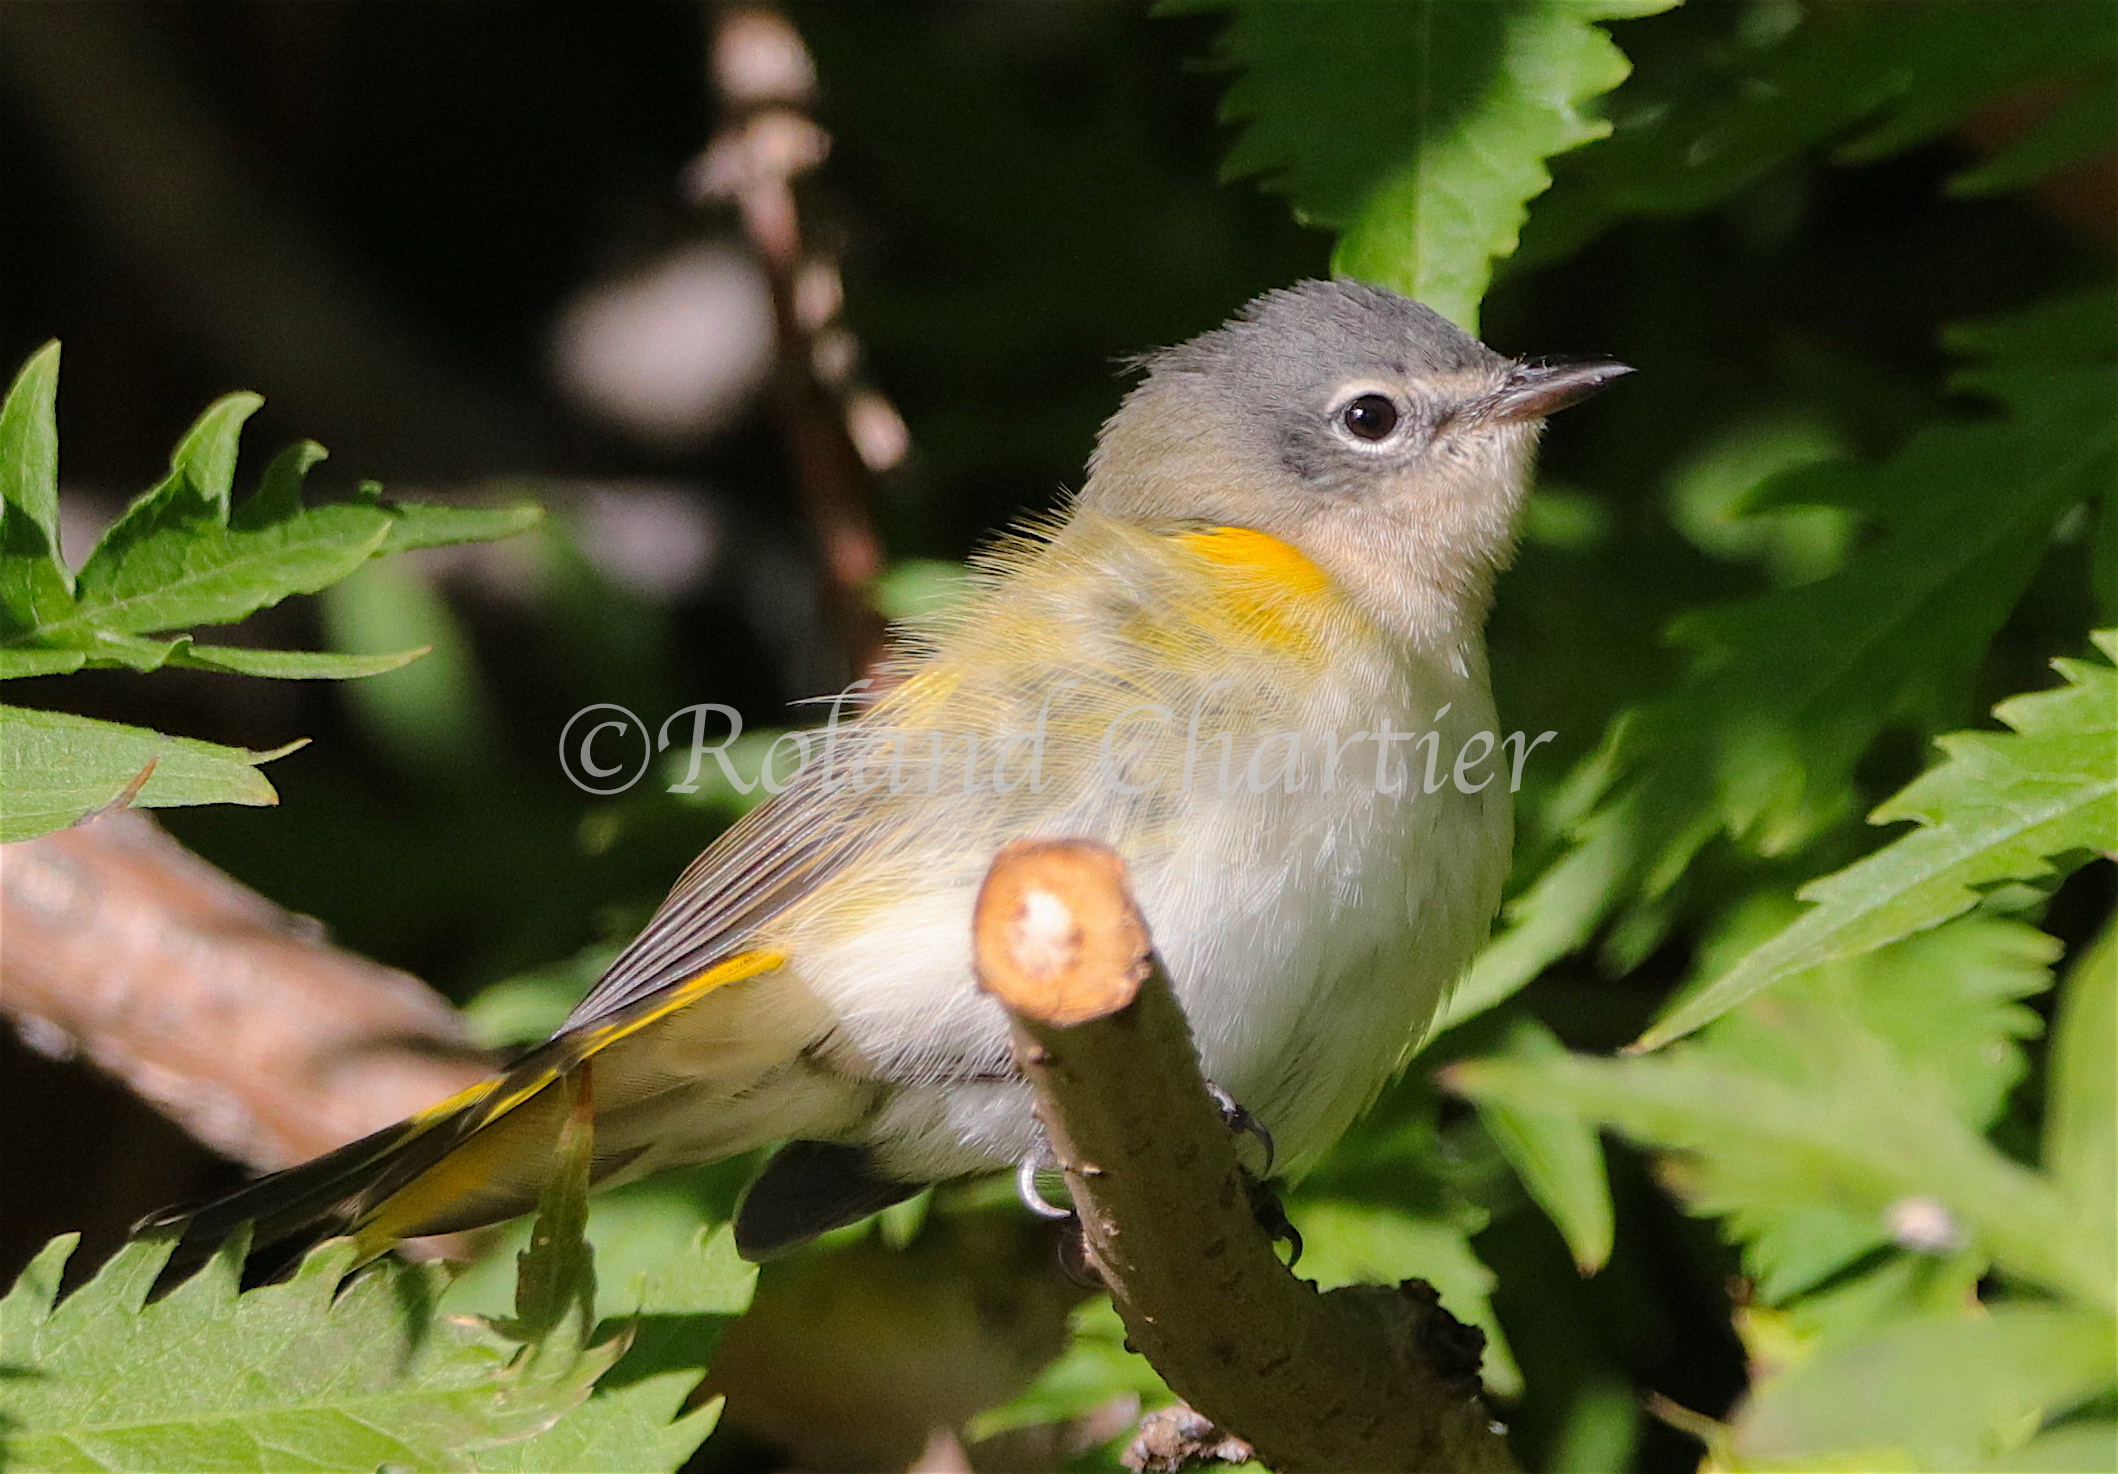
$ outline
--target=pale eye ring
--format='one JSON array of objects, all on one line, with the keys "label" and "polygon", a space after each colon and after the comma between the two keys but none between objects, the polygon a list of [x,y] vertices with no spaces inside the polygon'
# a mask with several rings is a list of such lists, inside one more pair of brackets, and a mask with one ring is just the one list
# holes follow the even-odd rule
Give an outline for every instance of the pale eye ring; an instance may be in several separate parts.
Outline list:
[{"label": "pale eye ring", "polygon": [[1337,413],[1338,422],[1349,435],[1363,442],[1378,443],[1388,438],[1399,425],[1402,416],[1399,408],[1386,394],[1371,392],[1359,395],[1344,405]]}]

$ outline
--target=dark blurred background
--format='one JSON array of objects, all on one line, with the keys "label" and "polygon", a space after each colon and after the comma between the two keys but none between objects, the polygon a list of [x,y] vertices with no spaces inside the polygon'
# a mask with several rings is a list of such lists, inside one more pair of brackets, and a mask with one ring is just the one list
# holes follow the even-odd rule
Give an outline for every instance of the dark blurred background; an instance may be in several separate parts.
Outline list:
[{"label": "dark blurred background", "polygon": [[[366,477],[417,500],[536,498],[554,515],[528,538],[374,566],[343,588],[260,615],[249,637],[321,648],[437,647],[404,673],[347,685],[109,671],[10,686],[10,697],[255,748],[313,739],[270,769],[281,808],[164,811],[184,842],[353,949],[410,970],[456,999],[623,937],[733,809],[649,792],[598,800],[569,785],[553,754],[565,718],[593,700],[658,714],[717,700],[767,729],[854,674],[769,381],[775,342],[767,282],[737,209],[686,188],[728,111],[708,67],[712,15],[692,4],[14,3],[0,15],[0,351],[9,370],[47,337],[66,343],[58,409],[70,552],[157,474],[190,418],[229,389],[263,393],[244,465],[302,436],[331,448],[311,484],[341,494]],[[1076,486],[1098,424],[1122,392],[1121,357],[1209,328],[1256,291],[1327,271],[1329,242],[1249,183],[1220,184],[1213,15],[1152,18],[1135,4],[971,2],[787,7],[813,57],[829,156],[798,187],[804,241],[838,273],[814,278],[817,337],[872,474],[887,605],[912,600],[993,529]],[[1560,267],[1505,277],[1487,303],[1483,335],[1505,353],[1613,353],[1643,371],[1554,429],[1522,560],[1504,584],[1492,638],[1504,724],[1557,731],[1548,777],[1594,746],[1610,713],[1680,668],[1660,634],[1674,610],[1730,593],[1729,567],[1671,520],[1671,490],[1764,409],[1806,446],[1881,453],[1944,394],[1932,324],[2014,307],[2106,260],[2097,216],[2029,199],[1945,201],[1939,183],[1966,155],[1960,139],[1865,168],[1793,167],[1704,217],[1626,224]],[[1520,1417],[1547,1441],[1575,1390],[1603,1378],[1718,1413],[1743,1385],[1726,1299],[1734,1258],[1621,1153],[1619,1258],[1597,1281],[1579,1282],[1554,1231],[1517,1195],[1478,1240],[1533,1396]],[[136,1213],[236,1176],[88,1067],[39,1056],[0,1041],[0,1278],[53,1231],[84,1227],[106,1245]],[[1628,1040],[1683,968],[1675,954],[1614,986],[1560,968],[1530,1002],[1577,1048]],[[2051,645],[2085,626],[2087,609],[2032,607],[1991,695],[2034,684]],[[1679,29],[1728,23],[1715,5],[1615,28],[1643,70]],[[1696,1446],[1651,1426],[1641,1466],[1689,1468]],[[1925,761],[1909,742],[1882,790]]]}]

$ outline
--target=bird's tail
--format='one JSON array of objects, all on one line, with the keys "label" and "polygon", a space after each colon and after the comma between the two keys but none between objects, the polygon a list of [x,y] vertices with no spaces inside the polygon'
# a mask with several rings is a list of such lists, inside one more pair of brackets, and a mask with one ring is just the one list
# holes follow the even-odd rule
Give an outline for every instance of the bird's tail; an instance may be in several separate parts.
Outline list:
[{"label": "bird's tail", "polygon": [[512,1216],[534,1205],[537,1182],[551,1161],[562,1119],[551,1085],[567,1072],[547,1066],[529,1072],[534,1057],[421,1113],[310,1161],[259,1178],[215,1200],[153,1215],[136,1226],[135,1233],[176,1236],[177,1244],[159,1279],[160,1290],[186,1279],[245,1224],[250,1224],[253,1262],[276,1265],[292,1261],[324,1239],[353,1233],[363,1262],[385,1251],[401,1238],[473,1227]]},{"label": "bird's tail", "polygon": [[[178,1243],[157,1284],[157,1293],[189,1277],[246,1223],[252,1225],[252,1267],[284,1265],[326,1238],[351,1233],[364,1263],[404,1238],[464,1230],[497,1222],[529,1210],[557,1163],[557,1145],[574,1091],[551,1089],[556,1082],[581,1076],[596,1055],[678,1014],[721,985],[763,972],[780,960],[775,954],[745,953],[586,1026],[561,1033],[504,1070],[425,1111],[308,1162],[261,1177],[215,1200],[150,1216],[134,1232],[175,1237]],[[626,1166],[647,1146],[597,1152],[592,1173],[598,1182]]]}]

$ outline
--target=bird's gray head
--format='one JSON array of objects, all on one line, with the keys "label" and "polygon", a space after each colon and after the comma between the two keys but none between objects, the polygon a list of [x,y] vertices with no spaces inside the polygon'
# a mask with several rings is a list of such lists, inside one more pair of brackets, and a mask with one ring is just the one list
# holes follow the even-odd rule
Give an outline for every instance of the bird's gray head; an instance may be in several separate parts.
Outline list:
[{"label": "bird's gray head", "polygon": [[1312,281],[1264,294],[1222,327],[1142,360],[1147,376],[1102,431],[1082,504],[1147,524],[1243,525],[1295,545],[1376,618],[1421,643],[1460,640],[1484,615],[1493,573],[1505,562],[1542,419],[1628,370],[1609,362],[1548,364],[1512,360],[1495,353],[1425,306],[1393,292],[1349,281]]}]

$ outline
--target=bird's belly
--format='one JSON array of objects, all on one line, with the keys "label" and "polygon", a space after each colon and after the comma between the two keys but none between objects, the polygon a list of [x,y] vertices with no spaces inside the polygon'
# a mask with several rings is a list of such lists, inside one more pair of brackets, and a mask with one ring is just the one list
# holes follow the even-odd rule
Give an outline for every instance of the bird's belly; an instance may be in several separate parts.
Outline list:
[{"label": "bird's belly", "polygon": [[[1029,831],[1103,838],[1127,857],[1134,890],[1194,1031],[1205,1072],[1272,1130],[1282,1166],[1298,1168],[1330,1144],[1418,1043],[1453,980],[1485,934],[1505,870],[1510,836],[1505,784],[1468,795],[1447,784],[1429,794],[1415,752],[1402,793],[1379,793],[1368,769],[1346,769],[1328,789],[1312,763],[1296,790],[1238,772],[1231,788],[1201,770],[1144,831],[1135,806],[1091,804]],[[860,1132],[892,1171],[917,1181],[1012,1165],[1037,1145],[1027,1088],[1011,1074],[1005,1016],[973,983],[967,942],[982,867],[936,866],[929,884],[898,894],[872,925],[795,947],[802,971],[837,1013],[849,1058],[895,1087]],[[1442,737],[1440,775],[1463,736],[1492,724],[1482,691],[1467,695]]]}]

